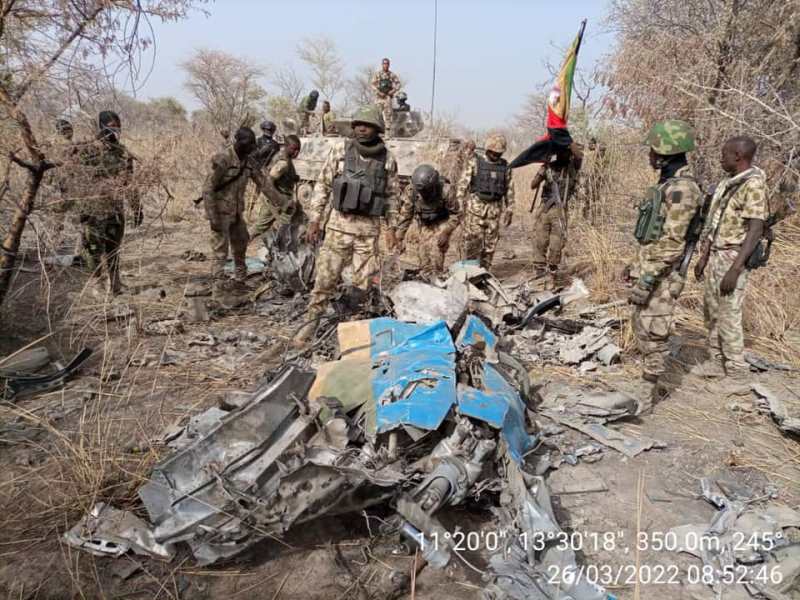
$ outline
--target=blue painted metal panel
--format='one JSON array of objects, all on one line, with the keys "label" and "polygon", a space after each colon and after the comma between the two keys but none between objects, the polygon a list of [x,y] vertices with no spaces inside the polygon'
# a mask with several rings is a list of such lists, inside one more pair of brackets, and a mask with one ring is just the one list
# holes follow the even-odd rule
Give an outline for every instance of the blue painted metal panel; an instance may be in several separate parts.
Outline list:
[{"label": "blue painted metal panel", "polygon": [[467,347],[482,341],[486,343],[486,347],[493,351],[497,342],[497,336],[482,320],[474,315],[468,315],[466,320],[459,333],[456,343],[456,347],[460,351]]},{"label": "blue painted metal panel", "polygon": [[[535,439],[526,432],[525,406],[517,390],[490,363],[484,363],[484,385],[485,389],[481,390],[465,386],[459,386],[458,391],[459,411],[464,415],[484,421],[494,428],[501,430],[501,434],[508,445],[510,454],[515,461],[521,462],[525,453],[533,447]],[[460,332],[456,344],[457,349],[461,351],[467,347],[483,341],[489,351],[494,350],[497,343],[497,336],[482,320],[469,314]]]},{"label": "blue painted metal panel", "polygon": [[439,427],[456,400],[455,350],[450,333],[444,320],[429,326],[404,323],[390,319],[374,319],[370,324],[372,347],[373,373],[372,390],[376,401],[377,431],[383,432],[408,424],[424,429],[433,430]]}]

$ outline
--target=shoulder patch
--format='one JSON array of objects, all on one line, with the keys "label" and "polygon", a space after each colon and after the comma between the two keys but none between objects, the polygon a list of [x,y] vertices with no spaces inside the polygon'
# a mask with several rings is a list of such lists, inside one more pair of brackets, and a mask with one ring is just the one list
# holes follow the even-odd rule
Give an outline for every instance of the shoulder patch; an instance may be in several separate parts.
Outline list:
[{"label": "shoulder patch", "polygon": [[669,199],[670,203],[675,204],[679,204],[681,201],[683,197],[683,192],[679,190],[674,190],[676,191],[672,191],[669,195]]}]

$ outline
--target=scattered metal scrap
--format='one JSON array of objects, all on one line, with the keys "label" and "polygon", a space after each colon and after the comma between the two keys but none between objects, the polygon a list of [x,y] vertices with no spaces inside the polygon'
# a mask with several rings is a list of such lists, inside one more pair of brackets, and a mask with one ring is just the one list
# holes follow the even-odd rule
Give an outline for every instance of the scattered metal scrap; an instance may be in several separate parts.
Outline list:
[{"label": "scattered metal scrap", "polygon": [[8,395],[14,399],[22,396],[45,391],[59,387],[70,377],[76,373],[79,369],[92,354],[92,349],[84,348],[62,369],[59,363],[54,363],[58,370],[52,373],[40,375],[21,375],[5,376],[6,387]]},{"label": "scattered metal scrap", "polygon": [[[254,543],[321,516],[351,512],[392,500],[397,514],[388,523],[434,567],[443,567],[460,554],[438,517],[439,511],[486,493],[501,492],[499,505],[493,510],[509,544],[489,560],[485,599],[601,600],[614,597],[583,580],[553,585],[547,582],[548,567],[575,567],[575,553],[560,550],[554,540],[546,543],[545,552],[535,553],[524,540],[539,536],[551,541],[560,529],[554,517],[547,487],[526,459],[540,441],[526,409],[527,377],[522,367],[499,351],[497,335],[478,316],[468,314],[454,333],[443,320],[428,324],[403,322],[386,318],[340,323],[337,332],[341,359],[321,364],[316,373],[288,365],[243,403],[239,397],[228,412],[216,408],[197,417],[171,441],[180,449],[156,466],[139,495],[151,523],[143,533],[136,524],[134,538],[125,513],[110,513],[101,505],[66,537],[69,544],[92,551],[107,552],[109,544],[146,552],[158,545],[160,558],[166,557],[175,543],[187,542],[199,564],[209,564],[235,556]],[[112,514],[118,526],[102,526],[103,514]]]},{"label": "scattered metal scrap", "polygon": [[646,450],[665,447],[663,443],[643,436],[636,438],[605,426],[605,423],[637,415],[643,407],[635,397],[618,391],[611,392],[585,387],[572,387],[561,383],[551,382],[539,389],[538,393],[542,400],[538,408],[540,413],[556,422],[581,432],[598,442],[614,449],[631,458]]},{"label": "scattered metal scrap", "polygon": [[752,495],[733,499],[723,493],[714,493],[709,479],[701,479],[702,496],[718,510],[708,525],[698,524],[680,526],[669,530],[678,542],[676,551],[690,554],[702,560],[704,567],[702,581],[708,586],[696,585],[692,597],[703,599],[721,598],[787,600],[794,597],[795,585],[800,579],[800,543],[790,541],[789,530],[800,528],[800,513],[788,507],[776,505],[756,506],[756,502],[766,498],[756,498]]},{"label": "scattered metal scrap", "polygon": [[761,384],[752,384],[751,388],[758,398],[758,408],[769,413],[781,431],[798,435],[800,435],[800,396],[795,402],[791,404],[784,402],[765,386]]}]

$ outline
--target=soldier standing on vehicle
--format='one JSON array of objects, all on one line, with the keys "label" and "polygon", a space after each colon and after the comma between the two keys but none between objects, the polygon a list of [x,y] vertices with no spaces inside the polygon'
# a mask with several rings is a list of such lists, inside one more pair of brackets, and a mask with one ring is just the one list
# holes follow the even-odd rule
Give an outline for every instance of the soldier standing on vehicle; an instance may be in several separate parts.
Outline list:
[{"label": "soldier standing on vehicle", "polygon": [[[534,276],[538,279],[545,279],[548,287],[555,287],[563,249],[567,233],[567,219],[569,202],[577,186],[581,160],[580,151],[576,144],[560,149],[549,163],[543,164],[530,183],[533,194],[532,209],[535,209],[534,228],[532,233],[533,243],[533,256]],[[539,189],[543,185],[541,197],[537,205],[536,200]]]},{"label": "soldier standing on vehicle", "polygon": [[397,112],[410,112],[411,108],[407,101],[407,95],[404,91],[400,91],[396,94],[397,106],[394,110]]},{"label": "soldier standing on vehicle", "polygon": [[387,137],[391,135],[393,118],[393,112],[392,101],[394,97],[401,88],[401,83],[399,77],[390,70],[390,60],[384,57],[381,69],[375,73],[371,81],[371,85],[375,94],[375,102],[380,108],[382,112]]},{"label": "soldier standing on vehicle", "polygon": [[335,122],[336,118],[335,114],[332,112],[330,102],[326,100],[323,102],[321,122],[322,131],[323,135],[335,135],[338,133]]},{"label": "soldier standing on vehicle", "polygon": [[650,147],[649,159],[651,167],[659,171],[658,184],[649,189],[640,207],[634,234],[639,244],[638,260],[633,268],[626,269],[625,278],[629,281],[637,277],[629,294],[629,301],[635,305],[632,322],[639,350],[643,358],[642,378],[655,385],[664,373],[674,309],[685,283],[685,272],[680,265],[692,258],[686,255],[686,243],[690,227],[695,225],[702,202],[702,193],[688,164],[686,155],[695,149],[695,132],[688,123],[678,120],[667,120],[653,124],[644,142]]},{"label": "soldier standing on vehicle", "polygon": [[[315,244],[320,238],[324,226],[324,241],[318,255],[316,278],[306,316],[308,321],[295,338],[295,345],[302,345],[314,334],[319,320],[336,291],[343,270],[348,264],[352,264],[353,295],[356,302],[365,300],[379,273],[378,243],[381,226],[392,222],[399,189],[396,160],[378,135],[384,131],[383,121],[377,106],[364,106],[357,111],[351,121],[354,136],[342,145],[331,149],[314,189],[310,204],[307,240]],[[392,251],[397,244],[392,228],[387,229],[387,245]]]},{"label": "soldier standing on vehicle", "polygon": [[399,245],[397,254],[403,254],[405,237],[411,223],[416,220],[419,230],[419,241],[417,248],[421,278],[430,281],[442,273],[446,254],[452,234],[459,224],[459,207],[451,186],[444,181],[437,170],[429,164],[422,164],[415,168],[411,178],[411,185],[407,186],[402,195],[397,220],[396,235]]},{"label": "soldier standing on vehicle", "polygon": [[299,179],[292,161],[299,155],[301,148],[301,140],[295,135],[287,135],[283,148],[275,155],[265,167],[267,175],[262,179],[263,193],[259,195],[261,202],[257,221],[252,233],[252,237],[262,236],[274,226],[288,223],[301,216],[302,210],[294,195],[295,187]]},{"label": "soldier standing on vehicle", "polygon": [[494,134],[488,137],[484,154],[473,154],[466,166],[457,187],[457,198],[464,211],[464,250],[466,259],[478,260],[485,269],[490,269],[498,240],[501,217],[506,228],[511,224],[514,204],[514,189],[512,173],[502,155],[506,151],[507,143],[504,135]]},{"label": "soldier standing on vehicle", "polygon": [[[248,180],[252,180],[261,194],[266,194],[261,172],[250,156],[256,149],[257,145],[255,133],[246,126],[238,129],[234,137],[234,143],[212,157],[210,171],[205,180],[202,199],[211,230],[210,243],[213,256],[211,270],[212,291],[216,293],[224,291],[227,287],[224,276],[224,268],[227,261],[229,248],[234,260],[234,289],[242,292],[247,274],[245,258],[249,237],[244,216],[244,198]],[[273,200],[267,194],[267,200]]]},{"label": "soldier standing on vehicle", "polygon": [[[114,111],[101,111],[98,117],[98,132],[96,140],[83,145],[78,149],[78,159],[82,175],[69,185],[70,192],[78,188],[78,206],[84,239],[83,260],[92,273],[93,293],[103,296],[108,292],[114,296],[125,292],[120,275],[119,258],[125,227],[125,200],[127,199],[133,215],[133,224],[136,228],[143,222],[143,213],[133,181],[133,157],[120,141],[121,123],[119,116]],[[103,283],[104,272],[107,279]]]},{"label": "soldier standing on vehicle", "polygon": [[749,366],[744,357],[744,338],[742,322],[742,309],[748,275],[748,261],[760,241],[768,215],[765,174],[752,163],[757,149],[756,143],[749,137],[739,136],[730,139],[722,146],[721,166],[729,176],[717,185],[702,235],[701,257],[695,267],[695,277],[702,280],[707,265],[710,269],[705,281],[704,298],[704,314],[711,357],[695,371],[699,374],[712,377],[725,374],[736,383],[745,382],[750,376]]},{"label": "soldier standing on vehicle", "polygon": [[315,118],[315,113],[318,101],[319,93],[317,90],[312,90],[309,94],[302,99],[298,107],[299,129],[299,135],[305,135],[312,132],[311,120]]}]

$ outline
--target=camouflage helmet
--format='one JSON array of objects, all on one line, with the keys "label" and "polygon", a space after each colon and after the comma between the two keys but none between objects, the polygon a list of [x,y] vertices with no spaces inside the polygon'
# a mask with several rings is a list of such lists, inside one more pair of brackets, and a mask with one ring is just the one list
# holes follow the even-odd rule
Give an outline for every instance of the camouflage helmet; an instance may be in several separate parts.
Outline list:
[{"label": "camouflage helmet", "polygon": [[501,155],[506,151],[507,145],[506,137],[501,134],[492,134],[487,138],[485,146],[486,151],[487,150]]},{"label": "camouflage helmet", "polygon": [[415,190],[419,192],[430,189],[438,183],[439,179],[439,173],[431,164],[419,164],[414,170],[411,177],[411,182]]},{"label": "camouflage helmet", "polygon": [[665,120],[654,123],[647,135],[645,142],[652,150],[658,154],[666,156],[680,154],[689,152],[695,149],[695,133],[693,128],[687,122],[680,120]]},{"label": "camouflage helmet", "polygon": [[364,105],[356,111],[351,120],[351,126],[354,126],[358,123],[368,124],[376,127],[379,133],[384,133],[384,121],[380,109],[374,105]]},{"label": "camouflage helmet", "polygon": [[276,130],[276,125],[273,121],[265,120],[260,125],[260,129],[265,133],[274,134]]},{"label": "camouflage helmet", "polygon": [[399,91],[395,96],[398,101],[403,101],[407,100],[407,96],[406,92],[402,91]]}]

